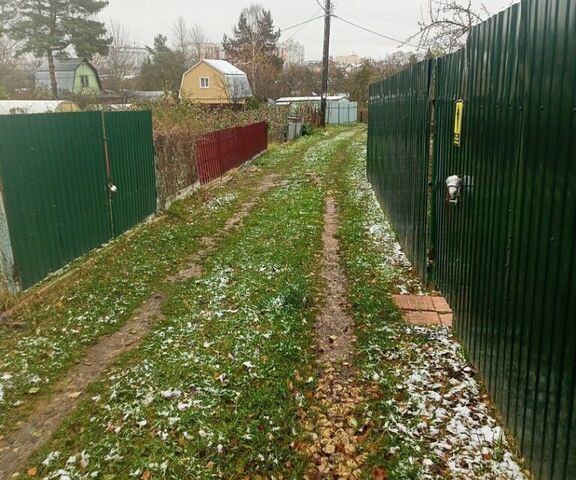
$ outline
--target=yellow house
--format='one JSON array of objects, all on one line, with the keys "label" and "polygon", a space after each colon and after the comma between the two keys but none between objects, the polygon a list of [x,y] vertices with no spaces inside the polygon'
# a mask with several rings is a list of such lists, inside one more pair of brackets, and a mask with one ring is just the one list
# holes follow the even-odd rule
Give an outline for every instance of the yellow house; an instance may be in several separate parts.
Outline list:
[{"label": "yellow house", "polygon": [[252,97],[252,91],[246,74],[242,71],[227,61],[223,60],[203,59],[183,74],[180,92],[180,97],[189,99],[200,103],[213,104],[225,104],[244,103],[247,98]]}]

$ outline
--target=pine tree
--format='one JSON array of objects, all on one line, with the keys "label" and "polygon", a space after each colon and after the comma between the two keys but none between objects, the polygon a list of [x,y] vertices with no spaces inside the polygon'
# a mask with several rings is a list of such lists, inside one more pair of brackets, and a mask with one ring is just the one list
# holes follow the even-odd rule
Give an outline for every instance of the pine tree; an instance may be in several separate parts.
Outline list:
[{"label": "pine tree", "polygon": [[241,11],[238,23],[231,38],[224,34],[223,45],[227,58],[241,68],[246,70],[255,96],[265,97],[269,86],[274,82],[275,78],[282,69],[282,60],[277,56],[278,42],[280,35],[280,31],[275,31],[271,13],[258,4],[254,4]]},{"label": "pine tree", "polygon": [[157,35],[154,39],[154,43],[153,47],[146,47],[149,54],[149,58],[144,63],[141,68],[141,76],[145,88],[150,89],[161,89],[165,91],[174,93],[178,91],[182,76],[186,68],[186,62],[184,57],[180,53],[169,48],[167,44],[167,37],[163,35]]},{"label": "pine tree", "polygon": [[12,38],[23,43],[18,53],[31,53],[38,58],[46,57],[48,61],[53,96],[57,98],[57,84],[54,66],[54,55],[63,54],[67,48],[73,47],[77,55],[81,57],[91,58],[95,54],[106,54],[110,43],[104,24],[93,17],[108,5],[108,1],[104,0],[19,0],[17,3],[18,15],[9,32]]},{"label": "pine tree", "polygon": [[8,32],[17,15],[16,0],[0,0],[0,37],[6,35]]}]

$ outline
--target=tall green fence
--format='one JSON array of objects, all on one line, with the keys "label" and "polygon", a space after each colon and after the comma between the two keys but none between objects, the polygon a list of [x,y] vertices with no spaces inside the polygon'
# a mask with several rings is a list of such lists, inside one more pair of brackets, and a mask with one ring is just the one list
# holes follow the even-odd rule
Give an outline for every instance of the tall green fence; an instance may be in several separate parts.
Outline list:
[{"label": "tall green fence", "polygon": [[387,211],[395,227],[404,250],[418,272],[424,276],[426,267],[426,259],[428,175],[430,146],[429,141],[431,104],[429,99],[432,62],[428,61],[414,65],[386,81],[371,85],[370,90],[368,155],[368,177],[380,202]]},{"label": "tall green fence", "polygon": [[[405,245],[426,241],[420,223],[427,212],[430,235],[427,245],[432,251],[429,278],[448,298],[455,311],[455,329],[538,479],[569,480],[576,478],[576,61],[576,3],[570,0],[525,0],[473,29],[465,49],[437,60],[433,66],[434,134],[428,142],[435,145],[430,180],[432,200],[413,212],[412,201],[401,184],[387,179],[406,166],[406,155],[380,152],[404,152],[406,143],[414,137],[412,122],[407,123],[393,100],[383,102],[380,92],[394,90],[397,97],[409,96],[422,87],[422,80],[406,73],[372,86],[370,137],[368,172]],[[458,204],[447,201],[445,180],[455,174],[464,181]],[[420,172],[428,165],[428,157],[420,152],[413,172],[418,181],[413,195],[421,195],[426,186]],[[460,146],[455,145],[456,103],[464,102]],[[423,247],[414,252],[418,266],[426,259]],[[410,113],[427,122],[425,108]],[[422,238],[405,241],[413,232]],[[383,133],[400,128],[392,137]]]},{"label": "tall green fence", "polygon": [[16,288],[28,288],[73,260],[124,232],[156,211],[156,191],[151,116],[149,112],[119,112],[111,113],[87,112],[51,114],[0,116],[0,178],[4,211],[0,215],[3,267],[9,282]]}]

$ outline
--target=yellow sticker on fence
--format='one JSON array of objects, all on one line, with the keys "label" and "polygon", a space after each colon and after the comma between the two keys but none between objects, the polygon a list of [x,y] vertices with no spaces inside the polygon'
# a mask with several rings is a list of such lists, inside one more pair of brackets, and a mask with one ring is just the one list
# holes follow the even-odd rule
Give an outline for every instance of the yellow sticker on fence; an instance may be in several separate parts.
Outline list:
[{"label": "yellow sticker on fence", "polygon": [[463,117],[464,103],[462,100],[456,102],[455,114],[454,135],[454,145],[459,147],[461,146],[462,124]]}]

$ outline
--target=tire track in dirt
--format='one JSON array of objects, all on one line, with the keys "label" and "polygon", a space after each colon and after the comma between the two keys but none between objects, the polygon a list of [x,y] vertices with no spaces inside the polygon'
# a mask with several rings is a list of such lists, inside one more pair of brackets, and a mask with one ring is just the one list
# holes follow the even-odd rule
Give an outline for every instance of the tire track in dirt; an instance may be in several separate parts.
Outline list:
[{"label": "tire track in dirt", "polygon": [[67,415],[81,400],[88,386],[96,380],[114,361],[118,356],[135,348],[148,333],[154,325],[163,319],[160,309],[162,300],[162,295],[154,295],[137,310],[133,319],[127,323],[117,333],[100,339],[97,344],[90,348],[81,363],[71,369],[67,376],[54,385],[48,398],[39,399],[30,415],[23,421],[18,423],[17,429],[0,440],[0,478],[7,478],[23,469],[30,455],[50,438]]},{"label": "tire track in dirt", "polygon": [[240,226],[244,219],[248,216],[259,200],[258,197],[264,194],[271,189],[282,185],[286,185],[288,181],[280,181],[281,176],[277,174],[271,174],[266,177],[255,187],[254,191],[256,195],[255,199],[245,202],[236,213],[229,218],[224,225],[220,233],[213,236],[202,238],[199,242],[201,247],[199,251],[187,259],[186,266],[176,274],[167,278],[167,281],[171,283],[183,282],[192,278],[200,278],[203,274],[203,270],[202,266],[203,260],[212,255],[220,242],[228,232]]},{"label": "tire track in dirt", "polygon": [[[130,320],[116,333],[102,338],[88,350],[82,361],[53,386],[47,396],[40,398],[34,403],[31,413],[12,431],[0,438],[0,479],[8,478],[26,468],[27,461],[35,451],[47,442],[56,431],[66,417],[82,400],[87,388],[99,378],[114,362],[119,356],[136,348],[148,334],[155,324],[164,318],[161,312],[163,296],[155,293],[135,313],[134,317]],[[227,234],[240,226],[260,200],[261,196],[272,188],[287,184],[288,180],[282,180],[279,174],[266,175],[253,189],[254,199],[244,203],[226,222],[220,232],[212,236],[203,237],[199,242],[201,246],[199,251],[187,259],[186,266],[175,275],[166,278],[165,282],[172,283],[182,282],[192,278],[200,278],[203,274],[202,262],[214,253]]]},{"label": "tire track in dirt", "polygon": [[357,407],[363,400],[357,381],[357,371],[352,365],[355,347],[354,322],[347,299],[347,280],[340,263],[339,253],[340,247],[336,234],[339,223],[339,216],[334,198],[330,194],[327,198],[324,219],[322,277],[325,283],[325,300],[315,324],[315,342],[319,355],[317,360],[320,368],[320,377],[314,394],[313,405],[310,411],[303,420],[303,426],[310,440],[299,448],[310,460],[312,465],[304,478],[311,479],[360,478],[365,457],[358,453],[358,445],[363,433],[353,416]]}]

